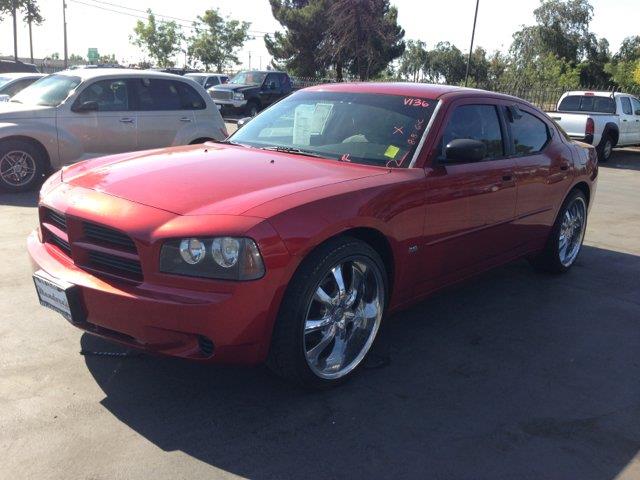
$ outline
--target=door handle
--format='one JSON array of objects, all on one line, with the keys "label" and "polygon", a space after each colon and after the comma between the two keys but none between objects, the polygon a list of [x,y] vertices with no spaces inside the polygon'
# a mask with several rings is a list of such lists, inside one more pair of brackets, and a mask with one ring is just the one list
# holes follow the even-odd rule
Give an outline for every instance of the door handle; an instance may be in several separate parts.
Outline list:
[{"label": "door handle", "polygon": [[567,171],[569,167],[568,165],[561,165],[560,168],[560,170],[565,171]]},{"label": "door handle", "polygon": [[505,182],[509,182],[513,180],[513,176],[511,175],[503,175],[502,177],[502,181]]},{"label": "door handle", "polygon": [[180,120],[182,122],[188,122],[186,123],[193,121],[188,117],[181,117]]},{"label": "door handle", "polygon": [[122,123],[130,124],[134,123],[134,119],[130,117],[123,117],[125,118],[121,118],[120,121]]},{"label": "door handle", "polygon": [[626,119],[622,119],[623,122],[627,122],[627,120]]}]

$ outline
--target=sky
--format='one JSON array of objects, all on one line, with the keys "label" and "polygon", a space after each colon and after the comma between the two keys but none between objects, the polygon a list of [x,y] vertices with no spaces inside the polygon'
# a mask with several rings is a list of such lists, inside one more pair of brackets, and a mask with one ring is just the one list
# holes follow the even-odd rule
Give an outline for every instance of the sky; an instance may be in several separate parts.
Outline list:
[{"label": "sky", "polygon": [[[264,45],[263,35],[280,30],[280,25],[272,16],[268,0],[67,0],[68,54],[76,53],[86,56],[88,47],[97,48],[102,55],[114,53],[121,64],[134,63],[145,58],[144,54],[128,41],[138,17],[149,7],[157,14],[186,20],[179,23],[186,25],[209,8],[218,8],[223,15],[251,23],[250,31],[254,36],[238,54],[243,68],[265,68],[271,59]],[[475,5],[475,0],[390,0],[399,9],[398,22],[406,30],[405,39],[423,40],[430,48],[440,41],[449,41],[464,52],[468,52]],[[533,11],[539,4],[539,0],[480,0],[475,43],[489,51],[508,49],[514,32],[524,25],[534,23]],[[609,40],[613,52],[617,51],[624,37],[640,34],[640,0],[590,0],[595,10],[590,29],[599,37],[604,36]],[[38,0],[45,20],[43,25],[34,27],[34,54],[37,59],[58,52],[62,58],[63,42],[62,0]],[[10,17],[5,17],[0,23],[0,55],[13,55],[12,24]],[[18,52],[21,57],[29,57],[28,34],[26,24],[19,19]]]}]

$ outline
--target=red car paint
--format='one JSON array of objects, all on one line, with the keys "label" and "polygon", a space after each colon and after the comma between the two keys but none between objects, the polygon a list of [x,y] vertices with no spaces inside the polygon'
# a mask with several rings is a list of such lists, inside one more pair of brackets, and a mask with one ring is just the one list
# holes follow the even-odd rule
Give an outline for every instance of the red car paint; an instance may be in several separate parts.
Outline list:
[{"label": "red car paint", "polygon": [[[34,267],[79,286],[86,320],[76,325],[90,332],[134,347],[195,360],[255,364],[266,359],[271,334],[287,284],[306,255],[327,239],[346,232],[374,243],[387,263],[392,286],[387,310],[392,312],[416,302],[436,290],[487,269],[541,250],[565,196],[579,184],[593,201],[597,172],[594,148],[569,141],[542,112],[520,99],[482,91],[433,85],[374,83],[316,86],[308,90],[378,93],[440,102],[416,161],[408,168],[384,168],[218,144],[181,147],[113,156],[78,164],[63,171],[62,181],[53,179],[44,185],[40,205],[41,227],[28,238],[28,248]],[[435,146],[455,105],[487,102],[499,105],[516,105],[546,122],[553,138],[540,154],[472,163],[444,165],[435,162]],[[159,272],[159,254],[164,239],[216,235],[249,237],[257,241],[267,272],[260,280],[237,282],[176,276]],[[82,221],[112,228],[132,238],[138,251],[127,256],[140,261],[144,280],[137,281],[87,268],[89,252],[96,250],[115,255],[113,249],[93,245],[83,237]],[[66,231],[61,231],[47,216],[47,208],[66,216]],[[204,356],[197,343],[200,335],[213,340],[214,356]],[[70,241],[73,260],[49,239],[52,234]]]}]

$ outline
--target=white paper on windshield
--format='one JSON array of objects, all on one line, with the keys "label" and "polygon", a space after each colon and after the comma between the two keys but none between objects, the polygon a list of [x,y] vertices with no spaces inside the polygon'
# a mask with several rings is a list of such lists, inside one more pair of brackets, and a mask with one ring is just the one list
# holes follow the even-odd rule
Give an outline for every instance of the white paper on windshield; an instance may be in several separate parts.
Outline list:
[{"label": "white paper on windshield", "polygon": [[333,108],[333,104],[322,103],[318,103],[315,107],[311,127],[311,134],[321,134],[324,130],[326,123]]},{"label": "white paper on windshield", "polygon": [[315,105],[304,104],[296,107],[294,115],[293,138],[293,145],[310,145],[311,128],[315,107]]}]

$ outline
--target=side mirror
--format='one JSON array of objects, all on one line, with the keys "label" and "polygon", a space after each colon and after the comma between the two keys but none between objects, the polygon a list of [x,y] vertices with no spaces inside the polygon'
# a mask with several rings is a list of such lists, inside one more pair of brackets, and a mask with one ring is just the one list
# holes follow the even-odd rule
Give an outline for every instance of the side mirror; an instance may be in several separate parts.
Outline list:
[{"label": "side mirror", "polygon": [[271,90],[275,90],[276,88],[276,83],[273,81],[269,83],[269,89]]},{"label": "side mirror", "polygon": [[480,161],[486,157],[487,153],[487,149],[485,144],[477,140],[460,138],[462,139],[455,139],[446,145],[445,150],[445,158],[447,162],[475,162]]},{"label": "side mirror", "polygon": [[86,112],[99,111],[99,104],[95,101],[88,101],[74,107],[73,110],[75,112],[82,113]]},{"label": "side mirror", "polygon": [[237,122],[237,129],[239,129],[241,128],[249,122],[254,117],[246,117],[239,119]]},{"label": "side mirror", "polygon": [[640,116],[640,109],[637,109],[635,112],[636,117],[637,116]]}]

